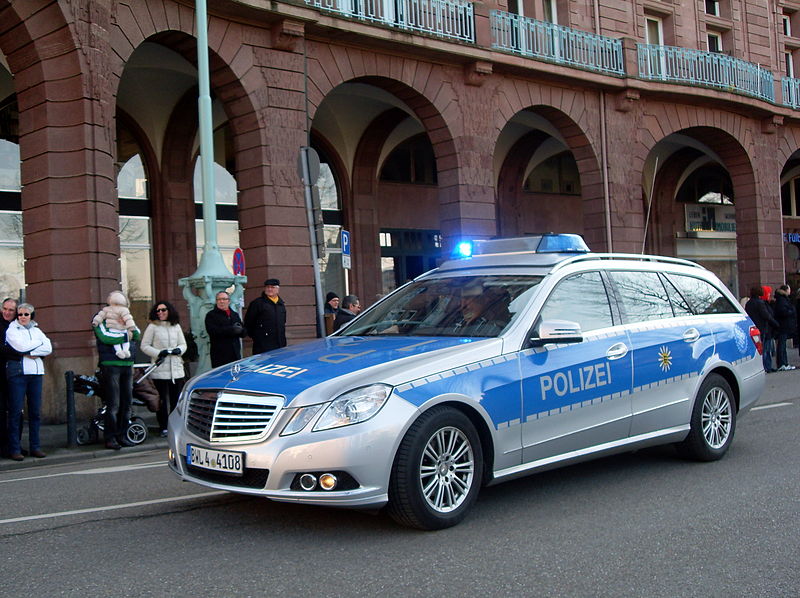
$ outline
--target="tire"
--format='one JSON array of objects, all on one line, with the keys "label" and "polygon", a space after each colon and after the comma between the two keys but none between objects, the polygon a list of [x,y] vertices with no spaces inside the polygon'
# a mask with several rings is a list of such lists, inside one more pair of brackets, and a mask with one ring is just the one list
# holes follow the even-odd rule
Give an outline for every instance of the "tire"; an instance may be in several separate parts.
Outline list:
[{"label": "tire", "polygon": [[136,416],[131,418],[130,422],[126,431],[126,439],[133,445],[137,445],[142,443],[147,439],[148,433],[147,427],[144,421],[141,417]]},{"label": "tire", "polygon": [[95,443],[98,439],[98,432],[94,427],[86,425],[88,426],[82,426],[76,430],[76,440],[77,444],[82,446],[91,444]]},{"label": "tire", "polygon": [[733,393],[729,384],[723,377],[717,374],[710,374],[703,383],[698,392],[692,412],[689,434],[685,440],[677,445],[678,452],[684,457],[700,461],[713,461],[722,458],[729,448],[734,436],[736,424],[736,407]]},{"label": "tire", "polygon": [[427,530],[441,529],[453,526],[462,521],[477,497],[483,478],[483,460],[482,449],[476,429],[467,416],[452,407],[440,406],[423,413],[407,432],[399,447],[393,464],[389,486],[389,503],[387,509],[390,516],[401,525]]}]

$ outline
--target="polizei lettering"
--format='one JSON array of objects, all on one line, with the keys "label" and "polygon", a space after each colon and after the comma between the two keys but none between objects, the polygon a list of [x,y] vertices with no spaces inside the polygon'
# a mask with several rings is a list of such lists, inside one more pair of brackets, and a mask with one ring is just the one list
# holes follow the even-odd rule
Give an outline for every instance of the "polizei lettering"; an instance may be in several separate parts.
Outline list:
[{"label": "polizei lettering", "polygon": [[542,399],[547,400],[549,392],[551,396],[563,397],[571,394],[602,387],[611,384],[611,371],[608,361],[596,364],[580,367],[540,376],[540,386]]}]

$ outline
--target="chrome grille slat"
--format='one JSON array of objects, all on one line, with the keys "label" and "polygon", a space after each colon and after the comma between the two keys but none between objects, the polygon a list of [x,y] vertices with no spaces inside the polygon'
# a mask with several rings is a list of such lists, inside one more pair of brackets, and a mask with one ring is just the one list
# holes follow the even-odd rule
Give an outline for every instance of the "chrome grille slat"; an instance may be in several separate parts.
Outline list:
[{"label": "chrome grille slat", "polygon": [[284,404],[283,398],[275,395],[257,395],[218,390],[194,390],[189,399],[186,418],[187,429],[198,437],[210,442],[236,442],[260,440],[268,434],[274,423],[276,416]]}]

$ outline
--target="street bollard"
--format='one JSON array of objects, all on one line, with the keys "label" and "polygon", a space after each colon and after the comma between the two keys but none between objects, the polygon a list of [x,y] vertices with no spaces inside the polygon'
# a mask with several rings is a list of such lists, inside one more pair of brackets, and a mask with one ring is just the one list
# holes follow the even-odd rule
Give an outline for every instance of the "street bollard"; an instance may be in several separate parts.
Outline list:
[{"label": "street bollard", "polygon": [[77,446],[76,415],[75,409],[74,386],[74,372],[70,370],[65,372],[66,390],[66,405],[67,427],[67,448],[73,448]]}]

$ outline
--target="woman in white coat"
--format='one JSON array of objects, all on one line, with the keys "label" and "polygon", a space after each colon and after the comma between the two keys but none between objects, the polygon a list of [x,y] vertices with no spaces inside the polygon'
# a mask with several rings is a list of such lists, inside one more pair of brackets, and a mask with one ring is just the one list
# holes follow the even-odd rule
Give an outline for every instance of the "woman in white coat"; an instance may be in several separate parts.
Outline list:
[{"label": "woman in white coat", "polygon": [[42,357],[49,355],[52,351],[51,343],[34,321],[34,307],[27,303],[20,303],[17,308],[17,319],[10,322],[6,335],[6,343],[17,352],[16,356],[9,356],[6,365],[6,371],[8,383],[8,418],[9,422],[8,437],[10,459],[21,462],[23,458],[20,443],[23,407],[27,396],[30,456],[41,458],[47,456],[41,450],[40,439],[41,399],[44,368]]},{"label": "woman in white coat", "polygon": [[188,349],[179,321],[179,314],[169,302],[159,301],[152,308],[149,316],[150,322],[144,332],[140,343],[141,350],[151,358],[151,362],[154,363],[162,357],[163,361],[150,375],[160,395],[160,403],[157,415],[162,437],[167,436],[168,419],[169,415],[176,405],[185,380],[184,366],[182,355]]}]

